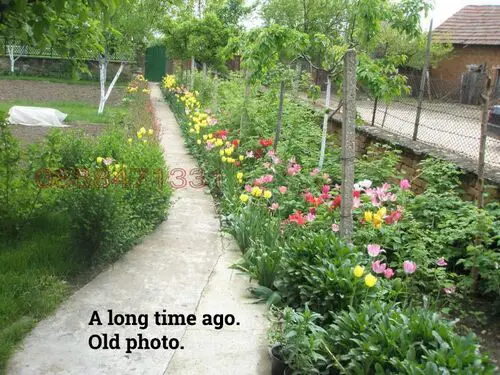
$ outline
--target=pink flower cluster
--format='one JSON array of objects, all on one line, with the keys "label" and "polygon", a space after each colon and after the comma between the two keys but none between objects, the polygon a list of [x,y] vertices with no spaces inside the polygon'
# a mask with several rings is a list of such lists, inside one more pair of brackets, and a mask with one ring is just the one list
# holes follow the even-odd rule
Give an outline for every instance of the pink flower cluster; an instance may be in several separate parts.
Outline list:
[{"label": "pink flower cluster", "polygon": [[371,201],[372,205],[376,207],[380,207],[383,202],[389,201],[394,202],[397,200],[397,196],[388,191],[392,185],[385,183],[380,187],[374,189],[370,188],[365,190],[366,194],[371,197]]},{"label": "pink flower cluster", "polygon": [[260,186],[266,183],[271,183],[273,180],[273,175],[265,175],[263,176],[258,178],[254,180],[254,186]]},{"label": "pink flower cluster", "polygon": [[[382,263],[381,260],[377,260],[372,262],[372,269],[374,273],[379,274],[383,274],[386,279],[391,279],[395,275],[395,271],[391,268],[388,267],[386,263]],[[381,253],[385,252],[380,245],[376,244],[367,244],[367,251],[370,257],[378,257]],[[412,274],[416,271],[417,267],[416,263],[412,261],[406,260],[403,264],[403,271],[407,274]]]}]

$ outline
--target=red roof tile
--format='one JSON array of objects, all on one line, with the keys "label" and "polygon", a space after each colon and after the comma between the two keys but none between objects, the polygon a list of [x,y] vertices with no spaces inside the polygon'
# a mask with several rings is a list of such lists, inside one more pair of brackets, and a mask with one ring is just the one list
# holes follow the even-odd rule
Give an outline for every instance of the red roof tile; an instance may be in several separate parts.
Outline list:
[{"label": "red roof tile", "polygon": [[433,37],[436,41],[448,42],[453,44],[476,45],[500,45],[500,5],[490,5],[480,6],[470,5],[463,8],[451,17],[447,19],[444,23],[434,30]]}]

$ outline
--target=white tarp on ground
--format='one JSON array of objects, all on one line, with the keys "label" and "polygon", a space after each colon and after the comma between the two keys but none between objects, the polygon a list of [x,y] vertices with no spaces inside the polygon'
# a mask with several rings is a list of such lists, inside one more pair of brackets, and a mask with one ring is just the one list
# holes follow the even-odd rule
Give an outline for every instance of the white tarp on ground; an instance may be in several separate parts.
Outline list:
[{"label": "white tarp on ground", "polygon": [[68,127],[62,123],[67,116],[68,115],[52,108],[39,107],[17,106],[10,107],[8,121],[12,124],[35,126],[64,127]]}]

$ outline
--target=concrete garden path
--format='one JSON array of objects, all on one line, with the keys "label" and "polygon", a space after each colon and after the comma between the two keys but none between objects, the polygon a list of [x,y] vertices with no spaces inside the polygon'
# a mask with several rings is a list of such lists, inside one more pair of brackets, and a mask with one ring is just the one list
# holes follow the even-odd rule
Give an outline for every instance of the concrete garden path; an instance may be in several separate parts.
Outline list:
[{"label": "concrete garden path", "polygon": [[[41,322],[24,341],[22,346],[9,362],[8,375],[83,374],[211,375],[258,375],[271,373],[266,346],[266,331],[265,306],[253,304],[247,293],[248,279],[227,268],[239,259],[239,251],[233,241],[221,233],[212,198],[205,189],[188,188],[175,190],[168,220],[121,259],[69,298],[53,316]],[[151,94],[157,116],[161,121],[161,142],[170,168],[184,168],[188,172],[196,167],[195,161],[188,155],[178,126],[172,113],[164,101],[158,85],[153,84]],[[126,336],[136,338],[139,333],[148,338],[167,336],[178,338],[185,350],[135,350],[127,355],[124,346]],[[192,326],[158,326],[151,321],[152,313],[164,310],[168,313],[197,314],[199,324]],[[149,327],[143,330],[136,326],[107,326],[109,308],[115,313],[150,314]],[[102,333],[119,334],[121,350],[94,350],[89,348],[89,336]],[[201,324],[202,314],[233,314],[240,324],[218,330]],[[99,312],[103,325],[88,325],[94,309]]]}]

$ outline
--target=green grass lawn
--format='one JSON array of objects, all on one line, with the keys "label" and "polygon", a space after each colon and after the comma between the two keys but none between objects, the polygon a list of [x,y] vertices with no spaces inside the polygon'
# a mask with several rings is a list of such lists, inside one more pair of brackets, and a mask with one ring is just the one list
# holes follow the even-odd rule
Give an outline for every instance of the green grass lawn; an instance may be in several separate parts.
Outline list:
[{"label": "green grass lawn", "polygon": [[14,101],[8,101],[0,102],[0,112],[5,112],[6,114],[13,105],[47,107],[54,108],[69,115],[64,122],[69,123],[105,124],[112,123],[113,119],[118,115],[125,114],[127,110],[125,107],[107,106],[105,108],[104,115],[97,115],[97,107],[86,103],[63,101],[47,101],[45,102],[25,100],[16,100]]},{"label": "green grass lawn", "polygon": [[72,249],[67,221],[63,215],[60,214],[32,223],[31,227],[22,231],[22,238],[8,240],[0,239],[0,374],[5,373],[8,359],[22,339],[34,327],[37,322],[54,311],[57,307],[71,292],[71,280],[87,268],[85,261],[77,257]]}]

